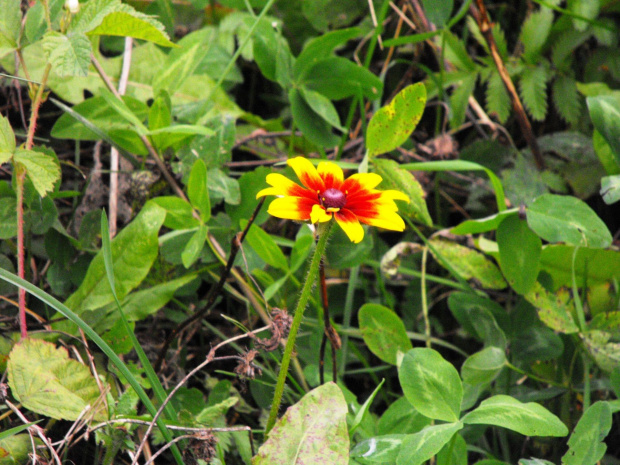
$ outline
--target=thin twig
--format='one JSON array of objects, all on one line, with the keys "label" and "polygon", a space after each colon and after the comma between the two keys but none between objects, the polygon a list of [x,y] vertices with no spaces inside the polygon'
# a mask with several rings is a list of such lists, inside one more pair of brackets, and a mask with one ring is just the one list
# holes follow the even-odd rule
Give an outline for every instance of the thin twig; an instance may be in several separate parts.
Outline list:
[{"label": "thin twig", "polygon": [[539,146],[533,132],[531,124],[524,109],[523,105],[513,82],[504,64],[500,54],[492,32],[492,25],[489,19],[485,5],[483,0],[476,0],[477,10],[471,5],[471,11],[488,45],[493,60],[498,70],[500,76],[508,92],[520,127],[524,137],[532,152],[538,170],[542,171],[545,167],[545,163]]}]

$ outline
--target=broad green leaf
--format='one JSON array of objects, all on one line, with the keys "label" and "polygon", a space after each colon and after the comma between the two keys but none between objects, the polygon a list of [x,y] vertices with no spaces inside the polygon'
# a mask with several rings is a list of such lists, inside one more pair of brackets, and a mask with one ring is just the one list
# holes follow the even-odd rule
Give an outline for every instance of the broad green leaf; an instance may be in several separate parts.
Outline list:
[{"label": "broad green leaf", "polygon": [[497,377],[504,366],[506,361],[505,353],[503,349],[496,347],[487,347],[481,351],[469,356],[462,365],[461,370],[463,381],[471,385],[485,384],[491,382]]},{"label": "broad green leaf", "polygon": [[422,82],[409,86],[400,91],[389,104],[383,107],[376,112],[369,123],[366,134],[366,147],[370,157],[391,151],[397,148],[405,142],[416,127],[422,116],[426,102],[426,90]]},{"label": "broad green leaf", "polygon": [[25,339],[15,345],[10,355],[7,367],[9,383],[13,395],[23,406],[32,411],[52,418],[76,421],[87,405],[94,409],[94,417],[99,420],[105,419],[105,410],[104,405],[99,398],[102,394],[99,390],[98,386],[88,367],[70,358],[66,349],[57,349],[54,344],[35,339]]},{"label": "broad green leaf", "polygon": [[188,197],[193,207],[197,209],[200,212],[201,220],[206,223],[211,217],[211,208],[207,185],[207,169],[205,164],[201,159],[197,159],[192,168],[188,181],[187,187],[188,193]]},{"label": "broad green leaf", "polygon": [[359,321],[359,325],[364,341],[372,353],[385,362],[395,365],[397,364],[397,356],[398,352],[405,353],[413,347],[407,335],[405,327],[402,321],[393,311],[388,308],[378,304],[367,303],[361,307],[358,315]]},{"label": "broad green leaf", "polygon": [[331,100],[339,100],[360,94],[366,98],[371,100],[375,100],[381,97],[383,90],[383,84],[380,79],[367,69],[341,57],[330,57],[319,61],[309,69],[302,83],[306,88],[318,92]]},{"label": "broad green leaf", "polygon": [[202,60],[216,42],[216,30],[208,28],[189,35],[179,41],[179,48],[172,49],[165,62],[162,72],[155,76],[153,80],[153,90],[156,94],[161,91],[165,91],[172,96],[186,79],[194,73]]},{"label": "broad green leaf", "polygon": [[[269,235],[259,227],[253,224],[252,225],[248,232],[245,240],[260,257],[266,263],[276,268],[286,271],[288,270],[288,262],[284,254],[280,248]],[[247,220],[241,220],[240,224],[242,228],[245,228],[248,222]]]},{"label": "broad green leaf", "polygon": [[606,248],[611,244],[612,238],[606,225],[586,203],[574,197],[545,194],[536,199],[527,209],[527,220],[530,227],[537,235],[549,242],[563,242],[567,244],[595,248]]},{"label": "broad green leaf", "polygon": [[292,465],[304,463],[339,465],[347,465],[349,461],[349,438],[347,430],[346,417],[348,410],[347,405],[341,390],[335,383],[329,382],[313,390],[307,394],[296,404],[288,408],[283,417],[279,420],[271,431],[267,440],[260,448],[257,455],[252,459],[252,465]]},{"label": "broad green leaf", "polygon": [[348,269],[355,266],[361,265],[373,252],[375,245],[373,234],[365,233],[361,242],[356,244],[352,242],[340,227],[333,227],[326,253],[327,260],[330,267],[336,269]]},{"label": "broad green leaf", "polygon": [[438,28],[443,28],[449,19],[450,19],[453,8],[453,0],[422,0],[422,4],[428,20]]},{"label": "broad green leaf", "polygon": [[415,219],[426,225],[432,225],[432,221],[426,205],[425,193],[418,181],[414,178],[412,174],[398,165],[398,163],[392,160],[376,159],[372,161],[376,172],[384,179],[380,185],[381,190],[395,189],[408,195],[410,203],[398,202],[399,209],[413,219]]},{"label": "broad green leaf", "polygon": [[298,90],[304,100],[310,107],[317,114],[333,127],[337,128],[341,131],[345,131],[341,125],[338,113],[332,102],[328,98],[317,92],[304,87],[299,87]]},{"label": "broad green leaf", "polygon": [[217,168],[209,169],[207,176],[207,183],[211,201],[219,200],[223,199],[226,203],[236,205],[240,204],[241,195],[239,185],[237,180],[227,175],[221,170]]},{"label": "broad green leaf", "polygon": [[457,226],[450,229],[450,233],[458,235],[477,234],[496,230],[502,221],[507,218],[518,214],[518,208],[512,208],[514,209],[505,210],[496,214],[483,218],[464,221]]},{"label": "broad green leaf", "polygon": [[17,209],[17,203],[15,198],[11,197],[0,197],[0,239],[9,239],[15,237],[17,234],[17,217],[16,213]]},{"label": "broad green leaf", "polygon": [[143,123],[143,119],[132,111],[125,103],[124,100],[118,98],[107,89],[102,88],[100,91],[100,95],[111,108],[128,123],[130,123],[139,134],[146,134],[148,130]]},{"label": "broad green leaf", "polygon": [[1,115],[0,114],[0,165],[10,160],[16,147],[15,136],[12,128],[7,118]]},{"label": "broad green leaf", "polygon": [[496,265],[479,252],[451,241],[443,239],[439,237],[435,237],[429,242],[432,246],[431,252],[437,261],[443,266],[442,260],[446,260],[462,278],[468,280],[472,279],[479,283],[483,288],[494,289],[502,289],[506,287],[506,283]]},{"label": "broad green leaf", "polygon": [[385,382],[385,379],[382,380],[367,399],[362,406],[358,409],[352,422],[348,422],[349,434],[352,435],[355,431],[362,423],[368,412],[376,396],[381,388]]},{"label": "broad green leaf", "polygon": [[323,148],[327,148],[335,146],[339,142],[339,138],[332,133],[332,126],[313,110],[311,106],[306,102],[301,93],[297,88],[292,88],[288,94],[291,105],[291,112],[295,122],[306,138],[311,142]]},{"label": "broad green leaf", "polygon": [[150,202],[164,209],[166,213],[164,224],[166,227],[174,230],[189,229],[195,228],[199,226],[199,221],[193,217],[192,207],[190,203],[178,197],[172,196],[162,196],[154,198]]},{"label": "broad green leaf", "polygon": [[[256,199],[256,195],[260,190],[264,188],[266,175],[272,171],[265,167],[260,167],[254,170],[246,172],[239,178],[238,182],[240,190],[240,201],[237,205],[227,204],[225,206],[226,213],[228,214],[235,225],[238,225],[240,220],[250,218],[259,201]],[[260,225],[266,221],[269,217],[267,210],[268,201],[263,206],[255,219],[254,224]]]},{"label": "broad green leaf", "polygon": [[464,330],[468,332],[471,336],[484,342],[485,346],[497,347],[503,349],[506,347],[507,341],[505,334],[498,324],[498,321],[502,322],[502,327],[509,326],[508,316],[505,310],[496,302],[486,297],[467,292],[453,292],[448,299],[448,307]]},{"label": "broad green leaf", "polygon": [[278,32],[274,29],[267,19],[263,19],[257,26],[252,40],[253,44],[253,52],[254,58],[264,77],[272,81],[278,82],[284,88],[290,87],[293,76],[292,70],[295,60],[290,50],[287,40]]},{"label": "broad green leaf", "polygon": [[401,397],[390,404],[385,412],[381,416],[377,424],[377,433],[383,435],[390,434],[403,433],[407,434],[420,432],[425,427],[431,424],[431,419],[418,412],[405,397]]},{"label": "broad green leaf", "polygon": [[[564,351],[564,345],[561,337],[548,327],[541,325],[533,325],[529,324],[527,329],[517,332],[511,344],[511,353],[515,359],[525,363],[531,363],[557,359]],[[523,323],[528,324],[528,322]]]},{"label": "broad green leaf", "polygon": [[615,334],[607,331],[594,330],[591,330],[579,335],[586,348],[593,358],[598,366],[605,372],[610,372],[620,365],[620,343],[615,342]]},{"label": "broad green leaf", "polygon": [[437,465],[468,465],[468,445],[462,435],[456,434],[452,437],[451,441],[444,445],[437,455]]},{"label": "broad green leaf", "polygon": [[61,175],[60,168],[56,159],[49,155],[35,150],[17,149],[14,155],[14,162],[19,163],[25,167],[29,177],[40,196],[44,198],[46,194],[54,189],[54,185]]},{"label": "broad green leaf", "polygon": [[45,34],[43,41],[43,48],[49,63],[51,63],[56,74],[62,77],[67,76],[87,76],[90,63],[90,58],[92,50],[90,41],[84,34],[76,34],[68,36],[52,31]]},{"label": "broad green leaf", "polygon": [[[166,211],[150,201],[142,209],[138,216],[116,236],[111,245],[115,279],[118,298],[122,299],[133,289],[141,283],[148,273],[158,254],[158,234],[166,216]],[[109,285],[105,277],[105,270],[103,256],[100,251],[91,262],[81,285],[66,301],[65,305],[73,310],[78,315],[87,310],[99,308],[113,301],[113,296]]]},{"label": "broad green leaf", "polygon": [[[148,114],[148,127],[149,131],[153,131],[159,129],[171,126],[172,122],[171,106],[172,106],[168,92],[162,91],[155,99],[151,105]],[[151,140],[156,149],[163,150],[170,145],[165,134],[159,135],[151,135]]]},{"label": "broad green leaf", "polygon": [[131,10],[115,12],[105,16],[102,22],[95,28],[90,30],[87,35],[102,35],[128,37],[149,41],[161,46],[169,47],[173,47],[174,43],[170,41],[161,24],[150,17],[141,13],[137,12],[131,8]]},{"label": "broad green leaf", "polygon": [[22,17],[20,5],[21,4],[20,0],[7,0],[3,3],[3,7],[0,11],[0,58],[16,49],[17,47],[20,34]]},{"label": "broad green leaf", "polygon": [[458,373],[454,366],[448,362],[435,350],[426,348],[414,348],[406,353],[399,368],[399,379],[405,396],[417,411],[430,418],[450,422],[458,421],[461,403],[463,396],[463,387]]},{"label": "broad green leaf", "polygon": [[567,291],[563,289],[553,294],[548,291],[539,283],[535,282],[529,292],[523,297],[535,307],[542,322],[552,329],[568,334],[577,332],[578,328],[575,323],[571,313],[572,305],[569,301],[570,296]]},{"label": "broad green leaf", "polygon": [[352,39],[360,36],[361,32],[360,28],[349,28],[347,29],[341,29],[320,35],[308,42],[296,60],[293,68],[295,79],[299,81],[303,80],[307,71],[318,62],[330,55],[336,47]]},{"label": "broad green leaf", "polygon": [[187,243],[181,255],[183,265],[187,268],[190,268],[199,257],[204,247],[207,233],[207,227],[203,224],[201,224],[196,232],[195,232]]},{"label": "broad green leaf", "polygon": [[620,200],[620,175],[616,175],[612,176],[608,176],[601,179],[601,188],[600,193],[603,199],[606,204],[610,205]]},{"label": "broad green leaf", "polygon": [[[0,439],[0,465],[11,465],[24,464],[32,461],[30,456],[33,452],[32,447],[33,436],[27,433],[22,434],[17,434]],[[38,437],[34,436],[35,445],[39,446],[43,444],[41,440]]]},{"label": "broad green leaf", "polygon": [[595,128],[610,146],[612,150],[616,167],[620,166],[620,108],[619,110],[620,99],[615,95],[601,95],[589,97],[586,100],[590,116]]},{"label": "broad green leaf", "polygon": [[402,443],[408,435],[402,434],[394,434],[375,436],[358,442],[351,450],[350,457],[354,459],[359,458],[365,463],[376,463],[380,464],[391,463],[395,463],[400,452]]},{"label": "broad green leaf", "polygon": [[568,429],[559,418],[537,403],[522,403],[512,397],[504,395],[496,395],[482,402],[480,406],[462,418],[463,423],[468,424],[494,425],[510,429],[526,436],[564,436],[568,435]]},{"label": "broad green leaf", "polygon": [[610,406],[607,402],[599,401],[589,407],[585,412],[577,424],[568,442],[569,449],[563,457],[562,462],[563,465],[594,465],[602,459],[608,446],[603,442],[610,430],[612,425],[612,414]]},{"label": "broad green leaf", "polygon": [[601,6],[600,0],[568,0],[567,4],[569,11],[585,19],[580,19],[576,17],[572,18],[573,26],[579,31],[585,31],[590,24],[590,20],[595,20],[599,13]]},{"label": "broad green leaf", "polygon": [[608,175],[615,175],[620,174],[620,155],[616,156],[611,146],[610,145],[599,131],[595,129],[593,132],[592,139],[593,147],[597,157]]},{"label": "broad green leaf", "polygon": [[458,422],[428,426],[418,433],[412,435],[408,435],[403,441],[396,465],[420,465],[438,453],[452,438],[455,433],[463,428],[463,423],[459,421]]},{"label": "broad green leaf", "polygon": [[511,287],[520,294],[525,294],[530,290],[537,278],[539,272],[540,258],[542,247],[542,242],[539,237],[532,232],[525,221],[514,215],[503,220],[498,229],[496,234],[500,257],[500,268]]}]

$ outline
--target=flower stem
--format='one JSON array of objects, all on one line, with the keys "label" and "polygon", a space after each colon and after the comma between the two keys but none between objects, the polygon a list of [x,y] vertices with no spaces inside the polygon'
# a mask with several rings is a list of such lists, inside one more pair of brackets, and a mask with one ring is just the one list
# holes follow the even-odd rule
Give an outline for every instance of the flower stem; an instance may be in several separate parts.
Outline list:
[{"label": "flower stem", "polygon": [[318,274],[321,259],[325,251],[329,234],[333,221],[329,221],[318,225],[318,234],[319,238],[312,258],[307,276],[301,292],[288,337],[279,372],[270,413],[266,427],[266,435],[273,428],[278,414],[283,393],[289,365],[294,348],[297,334],[303,318],[303,314],[309,299]]}]

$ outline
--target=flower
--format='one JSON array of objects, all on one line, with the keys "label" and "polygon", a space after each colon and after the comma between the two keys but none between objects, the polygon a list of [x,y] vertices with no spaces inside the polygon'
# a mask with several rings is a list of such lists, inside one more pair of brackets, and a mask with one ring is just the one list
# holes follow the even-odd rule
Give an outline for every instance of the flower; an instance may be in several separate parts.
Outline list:
[{"label": "flower", "polygon": [[269,206],[268,213],[279,218],[304,221],[309,220],[313,223],[330,221],[333,217],[353,243],[359,243],[363,239],[364,231],[360,222],[390,230],[401,231],[405,229],[404,220],[397,214],[398,208],[393,200],[401,200],[409,202],[408,196],[401,192],[394,190],[380,191],[374,188],[382,181],[382,177],[375,173],[360,173],[352,175],[345,180],[342,169],[333,162],[320,162],[317,168],[307,159],[303,157],[288,159],[288,164],[293,168],[303,187],[290,180],[281,174],[273,173],[267,175],[266,180],[271,187],[264,189],[257,193],[257,198],[269,195],[279,196]]}]

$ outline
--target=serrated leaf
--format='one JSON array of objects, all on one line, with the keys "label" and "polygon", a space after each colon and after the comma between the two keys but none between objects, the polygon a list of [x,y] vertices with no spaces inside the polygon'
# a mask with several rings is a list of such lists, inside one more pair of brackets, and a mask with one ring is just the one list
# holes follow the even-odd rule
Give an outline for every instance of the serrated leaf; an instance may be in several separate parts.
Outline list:
[{"label": "serrated leaf", "polygon": [[45,34],[43,38],[43,46],[47,59],[52,66],[56,74],[62,77],[67,76],[80,76],[84,77],[88,75],[88,71],[92,49],[89,39],[83,34],[74,34],[67,36],[53,31]]},{"label": "serrated leaf", "polygon": [[568,442],[569,449],[562,458],[562,465],[593,465],[600,461],[603,457],[607,448],[606,444],[603,441],[610,431],[612,424],[612,413],[609,404],[606,402],[599,401],[590,406],[585,412],[577,424]]},{"label": "serrated leaf", "polygon": [[15,137],[13,130],[7,118],[1,115],[0,116],[0,165],[10,160],[13,155],[16,146]]},{"label": "serrated leaf", "polygon": [[389,104],[383,107],[376,112],[369,123],[366,134],[366,146],[370,157],[383,153],[389,152],[397,148],[405,142],[416,127],[422,116],[426,102],[426,90],[422,82],[409,86],[400,91]]},{"label": "serrated leaf", "polygon": [[372,161],[375,168],[375,172],[384,179],[380,185],[381,190],[394,189],[403,192],[409,196],[410,203],[399,202],[399,206],[400,210],[411,218],[430,226],[432,222],[426,203],[424,191],[418,181],[407,170],[403,169],[393,160],[377,159]]},{"label": "serrated leaf", "polygon": [[523,403],[512,397],[505,395],[496,395],[482,402],[479,407],[462,418],[464,424],[476,424],[493,425],[507,428],[527,436],[554,436],[559,437],[568,435],[568,429],[559,418],[537,403]]},{"label": "serrated leaf", "polygon": [[213,427],[216,421],[223,415],[232,407],[239,402],[239,398],[235,397],[230,397],[214,405],[209,406],[203,409],[196,417],[196,422],[206,427]]},{"label": "serrated leaf", "polygon": [[127,37],[149,41],[161,46],[170,47],[174,46],[174,43],[170,41],[161,24],[153,19],[132,9],[129,11],[122,11],[111,13],[104,18],[101,24],[87,33],[89,35],[103,35]]},{"label": "serrated leaf", "polygon": [[[568,10],[575,14],[590,20],[596,19],[599,13],[601,7],[600,0],[568,0]],[[584,31],[589,27],[590,23],[589,21],[580,19],[574,17],[572,19],[574,27],[579,31]]]},{"label": "serrated leaf", "polygon": [[511,107],[511,103],[510,98],[503,82],[499,74],[496,70],[493,70],[487,82],[486,95],[486,108],[489,113],[494,113],[500,123],[504,124],[510,115]]},{"label": "serrated leaf", "polygon": [[572,77],[566,76],[559,76],[554,81],[552,87],[552,93],[554,105],[559,114],[568,124],[576,124],[582,116],[582,98],[576,86],[576,82]]},{"label": "serrated leaf", "polygon": [[55,182],[60,178],[60,168],[54,158],[44,153],[32,150],[18,149],[14,155],[14,162],[19,163],[25,167],[28,175],[39,195],[43,198],[49,192],[53,190]]},{"label": "serrated leaf", "polygon": [[553,10],[546,8],[541,8],[540,10],[530,15],[523,24],[520,35],[520,39],[524,47],[523,58],[526,62],[537,65],[539,57],[551,30],[553,19]]},{"label": "serrated leaf", "polygon": [[477,80],[477,73],[473,73],[464,79],[463,79],[453,91],[450,97],[450,107],[452,114],[450,120],[450,126],[453,128],[457,128],[461,126],[465,120],[466,112],[468,105],[469,97],[472,96]]},{"label": "serrated leaf", "polygon": [[451,15],[453,8],[453,0],[422,0],[423,7],[429,21],[434,24],[438,28],[442,28],[447,22]]},{"label": "serrated leaf", "polygon": [[531,66],[525,67],[519,78],[519,84],[520,94],[524,104],[530,114],[534,120],[541,121],[545,118],[547,111],[547,99],[546,90],[549,77],[549,73],[545,63],[537,66]]},{"label": "serrated leaf", "polygon": [[415,348],[406,353],[398,370],[399,380],[405,396],[418,412],[430,418],[449,422],[458,421],[461,403],[463,396],[463,387],[457,370],[435,350],[426,348]]},{"label": "serrated leaf", "polygon": [[271,431],[268,439],[260,448],[257,455],[252,459],[252,465],[270,465],[274,464],[289,465],[305,463],[314,464],[347,465],[349,461],[349,438],[347,430],[346,417],[348,410],[346,402],[341,390],[335,383],[329,382],[313,390],[304,396],[298,403],[287,409],[283,417],[279,420]]},{"label": "serrated leaf", "polygon": [[413,347],[407,335],[405,327],[402,321],[393,311],[388,308],[378,304],[367,303],[360,308],[359,315],[359,325],[364,341],[372,353],[385,362],[396,365],[398,352],[405,353]]},{"label": "serrated leaf", "polygon": [[445,41],[445,50],[444,48],[445,59],[452,64],[459,70],[463,71],[472,72],[476,70],[476,65],[465,48],[465,42],[460,39],[448,30],[444,30],[443,34]]},{"label": "serrated leaf", "polygon": [[83,411],[87,405],[95,409],[95,419],[100,420],[105,418],[103,403],[96,405],[100,395],[98,386],[88,367],[76,361],[69,358],[68,353],[65,349],[57,349],[54,344],[35,339],[25,339],[14,346],[10,354],[7,366],[9,382],[13,396],[25,407],[34,412],[54,418],[75,421]]}]

